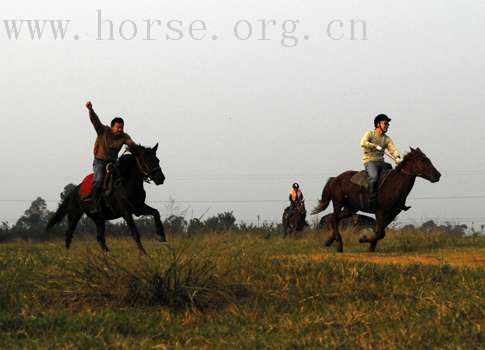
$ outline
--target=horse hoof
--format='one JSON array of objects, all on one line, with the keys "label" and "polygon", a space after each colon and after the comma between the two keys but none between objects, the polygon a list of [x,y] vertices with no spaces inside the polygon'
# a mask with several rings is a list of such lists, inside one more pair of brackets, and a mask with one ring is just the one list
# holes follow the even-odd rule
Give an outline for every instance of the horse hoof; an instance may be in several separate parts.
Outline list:
[{"label": "horse hoof", "polygon": [[160,238],[160,242],[165,243],[163,242],[167,242],[166,237],[165,236],[161,236]]}]

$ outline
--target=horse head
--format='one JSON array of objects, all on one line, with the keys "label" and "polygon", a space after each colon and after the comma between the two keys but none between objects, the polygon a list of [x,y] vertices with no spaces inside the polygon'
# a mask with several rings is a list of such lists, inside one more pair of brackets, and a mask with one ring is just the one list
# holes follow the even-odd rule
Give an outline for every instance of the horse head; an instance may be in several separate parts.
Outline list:
[{"label": "horse head", "polygon": [[160,166],[160,162],[156,154],[158,147],[158,142],[153,148],[136,145],[129,146],[129,150],[134,156],[137,162],[139,170],[143,177],[153,180],[156,185],[164,184],[165,177]]},{"label": "horse head", "polygon": [[396,169],[399,170],[408,175],[417,176],[421,177],[433,183],[438,182],[441,176],[441,174],[434,166],[431,161],[420,149],[421,148],[414,149],[410,147],[411,152],[407,153],[404,157],[401,163]]}]

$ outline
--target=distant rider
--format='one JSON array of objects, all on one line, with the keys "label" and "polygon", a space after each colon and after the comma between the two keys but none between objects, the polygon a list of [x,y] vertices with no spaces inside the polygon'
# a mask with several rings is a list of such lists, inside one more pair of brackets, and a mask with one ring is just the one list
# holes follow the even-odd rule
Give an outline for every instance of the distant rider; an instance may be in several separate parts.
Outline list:
[{"label": "distant rider", "polygon": [[303,194],[299,187],[299,184],[295,182],[294,184],[293,182],[292,188],[289,195],[290,206],[289,213],[291,214],[296,207],[298,203],[304,200]]}]

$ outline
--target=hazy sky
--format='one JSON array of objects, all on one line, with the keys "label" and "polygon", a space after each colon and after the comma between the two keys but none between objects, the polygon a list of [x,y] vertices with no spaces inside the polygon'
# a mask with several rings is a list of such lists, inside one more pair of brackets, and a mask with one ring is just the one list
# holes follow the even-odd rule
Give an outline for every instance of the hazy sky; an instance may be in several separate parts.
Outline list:
[{"label": "hazy sky", "polygon": [[[485,222],[484,198],[430,200],[417,198],[485,195],[483,112],[485,101],[485,3],[480,1],[306,1],[212,1],[137,1],[127,5],[117,1],[88,1],[78,2],[44,1],[5,1],[0,4],[0,70],[2,143],[0,185],[0,220],[15,221],[38,195],[48,200],[49,209],[55,209],[62,188],[69,182],[78,183],[91,169],[95,133],[83,103],[89,99],[104,123],[119,115],[125,118],[125,129],[137,142],[151,146],[159,142],[159,154],[167,180],[163,186],[146,185],[149,201],[164,201],[172,197],[181,209],[188,209],[187,218],[230,210],[242,221],[279,220],[292,182],[300,182],[309,207],[313,207],[327,178],[348,169],[362,169],[359,141],[377,113],[386,113],[393,119],[389,134],[403,153],[411,146],[420,146],[444,176],[436,185],[419,178],[408,202],[414,209],[400,216],[399,220],[465,218]],[[4,20],[70,20],[65,40],[54,40],[48,23],[42,39],[31,40],[26,22],[17,40],[8,38]],[[298,20],[294,34],[299,41],[293,48],[282,45],[282,23],[287,20]],[[103,19],[113,21],[115,41],[109,39],[109,24],[103,24],[102,40],[98,40],[98,9]],[[194,37],[206,36],[198,42],[190,37],[189,24],[196,19],[204,21],[207,30],[195,32]],[[351,40],[350,20],[365,20],[367,40],[362,40],[362,26],[356,25],[355,40]],[[247,22],[252,24],[252,36],[244,41],[235,37],[234,25],[244,19],[237,35],[247,36]],[[152,40],[146,41],[146,19],[162,23],[152,26]],[[266,40],[261,40],[261,19],[277,21],[266,28]],[[178,32],[168,30],[167,21],[184,34],[181,40],[166,40],[166,35],[177,38]],[[122,21],[124,38],[133,35],[133,22],[138,28],[133,41],[121,38],[119,30]],[[152,203],[166,215],[165,203]],[[332,40],[327,33],[330,22],[330,34],[342,40]],[[290,37],[284,44],[295,44]]]}]

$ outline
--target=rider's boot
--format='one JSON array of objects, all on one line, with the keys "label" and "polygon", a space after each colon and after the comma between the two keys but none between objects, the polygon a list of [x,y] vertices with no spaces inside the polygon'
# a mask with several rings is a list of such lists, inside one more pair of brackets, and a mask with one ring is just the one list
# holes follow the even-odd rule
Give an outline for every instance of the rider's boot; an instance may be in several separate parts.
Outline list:
[{"label": "rider's boot", "polygon": [[369,182],[369,206],[372,210],[376,208],[377,206],[377,182]]}]

